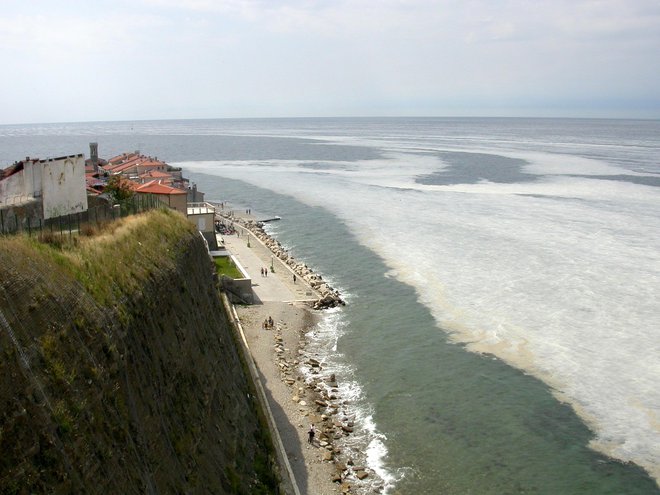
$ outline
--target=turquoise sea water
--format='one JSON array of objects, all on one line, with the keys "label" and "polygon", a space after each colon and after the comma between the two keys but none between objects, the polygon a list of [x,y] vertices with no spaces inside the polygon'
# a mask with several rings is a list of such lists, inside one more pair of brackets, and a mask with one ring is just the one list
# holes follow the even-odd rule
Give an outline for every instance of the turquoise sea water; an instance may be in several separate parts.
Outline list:
[{"label": "turquoise sea water", "polygon": [[[469,353],[463,346],[450,343],[445,333],[439,332],[430,312],[419,303],[413,289],[388,275],[389,270],[375,255],[358,243],[342,223],[322,209],[309,207],[281,195],[238,181],[191,173],[191,177],[204,186],[211,198],[219,194],[239,209],[248,206],[265,217],[286,212],[282,220],[272,226],[278,239],[302,260],[322,273],[347,295],[348,303],[335,325],[342,327],[336,347],[341,356],[332,360],[334,339],[327,337],[319,343],[337,369],[340,380],[354,379],[359,383],[360,393],[355,406],[363,409],[363,417],[371,414],[387,453],[381,468],[393,477],[391,493],[412,494],[612,494],[659,493],[656,484],[639,467],[623,464],[593,451],[586,446],[594,436],[569,406],[556,400],[546,385],[488,355]],[[373,438],[368,435],[353,446],[357,450],[363,449]]]},{"label": "turquoise sea water", "polygon": [[613,494],[660,493],[654,477],[659,471],[660,357],[660,267],[659,122],[647,121],[598,121],[503,119],[287,119],[283,120],[112,123],[0,127],[1,165],[28,155],[41,157],[84,152],[89,141],[98,141],[102,157],[137,148],[182,167],[211,200],[223,200],[261,215],[283,217],[269,226],[280,241],[343,292],[349,305],[329,315],[313,338],[351,400],[360,430],[345,448],[364,453],[365,462],[378,471],[388,493],[427,494]]}]

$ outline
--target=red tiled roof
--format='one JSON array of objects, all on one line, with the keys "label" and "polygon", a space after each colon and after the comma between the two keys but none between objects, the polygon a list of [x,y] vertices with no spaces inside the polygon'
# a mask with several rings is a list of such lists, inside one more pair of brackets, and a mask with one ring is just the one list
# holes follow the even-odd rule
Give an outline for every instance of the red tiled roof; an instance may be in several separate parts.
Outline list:
[{"label": "red tiled roof", "polygon": [[90,174],[86,174],[85,178],[87,186],[94,186],[105,185],[105,180],[100,179]]},{"label": "red tiled roof", "polygon": [[118,163],[113,163],[105,168],[113,172],[117,172],[129,168],[133,166],[140,161],[143,157],[138,156],[122,161]]},{"label": "red tiled roof", "polygon": [[128,161],[115,165],[105,168],[114,173],[120,173],[133,168],[140,169],[146,169],[151,168],[155,169],[167,167],[165,163],[145,157],[138,157]]},{"label": "red tiled roof", "polygon": [[108,162],[112,166],[120,164],[130,159],[132,159],[139,156],[139,154],[134,152],[130,152],[132,153],[125,153],[121,154],[109,159]]},{"label": "red tiled roof", "polygon": [[138,187],[139,189],[140,184],[132,180],[127,179],[122,177],[120,180],[121,185],[122,184],[126,184],[132,191],[137,191]]},{"label": "red tiled roof", "polygon": [[150,168],[155,169],[167,167],[165,163],[158,161],[152,160],[150,161],[142,162],[138,164],[138,167],[143,168]]},{"label": "red tiled roof", "polygon": [[149,177],[156,178],[167,178],[171,179],[172,175],[168,173],[162,171],[156,170],[150,170],[141,174],[140,173],[140,178],[145,178]]},{"label": "red tiled roof", "polygon": [[24,165],[23,161],[14,164],[2,170],[0,170],[0,180],[2,180],[10,176],[23,170],[24,169]]},{"label": "red tiled roof", "polygon": [[128,179],[122,176],[119,176],[119,185],[124,186],[133,191],[134,191],[141,185],[133,181]]},{"label": "red tiled roof", "polygon": [[141,193],[162,194],[166,195],[170,195],[187,194],[187,192],[183,190],[168,186],[160,183],[156,180],[152,180],[136,188],[135,191]]}]

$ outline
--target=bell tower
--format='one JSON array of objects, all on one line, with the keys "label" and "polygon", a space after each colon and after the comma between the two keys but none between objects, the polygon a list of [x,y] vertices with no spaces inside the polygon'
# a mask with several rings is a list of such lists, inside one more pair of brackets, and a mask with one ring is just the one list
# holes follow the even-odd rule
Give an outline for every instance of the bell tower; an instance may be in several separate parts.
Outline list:
[{"label": "bell tower", "polygon": [[98,143],[94,142],[90,143],[89,142],[90,152],[90,159],[94,169],[94,172],[98,172]]}]

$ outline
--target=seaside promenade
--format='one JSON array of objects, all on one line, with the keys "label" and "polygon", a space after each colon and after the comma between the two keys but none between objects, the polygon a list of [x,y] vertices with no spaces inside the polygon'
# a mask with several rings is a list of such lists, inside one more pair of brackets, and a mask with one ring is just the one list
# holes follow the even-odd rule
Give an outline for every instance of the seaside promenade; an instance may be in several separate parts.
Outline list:
[{"label": "seaside promenade", "polygon": [[[256,298],[255,303],[272,301],[287,302],[306,302],[318,300],[320,296],[311,287],[298,277],[296,283],[293,282],[293,271],[246,229],[238,225],[234,225],[241,236],[229,235],[222,236],[226,249],[236,258],[252,279],[252,287]],[[261,268],[268,268],[268,276],[261,276]],[[250,247],[248,247],[248,237],[250,241]],[[271,265],[274,269],[274,274],[271,270]]]},{"label": "seaside promenade", "polygon": [[[292,270],[245,228],[235,225],[240,235],[228,235],[222,236],[226,249],[235,257],[251,278],[255,299],[253,305],[235,305],[236,310],[262,385],[300,494],[328,495],[342,493],[340,485],[332,482],[336,467],[324,458],[325,450],[318,445],[307,443],[307,432],[316,415],[311,406],[313,402],[304,383],[295,369],[305,334],[315,327],[319,317],[310,309],[308,302],[319,300],[320,295],[300,278],[294,283]],[[268,316],[275,322],[275,328],[266,330],[261,325]],[[268,269],[267,277],[260,274],[263,267]]]}]

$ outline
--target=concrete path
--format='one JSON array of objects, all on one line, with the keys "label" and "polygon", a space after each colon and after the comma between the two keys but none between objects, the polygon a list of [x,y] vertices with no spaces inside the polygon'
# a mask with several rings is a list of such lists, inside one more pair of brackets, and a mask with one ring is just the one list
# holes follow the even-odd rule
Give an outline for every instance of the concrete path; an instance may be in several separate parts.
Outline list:
[{"label": "concrete path", "polygon": [[[311,404],[292,400],[293,396],[305,397],[311,391],[299,392],[304,383],[293,365],[285,372],[280,366],[281,362],[294,363],[299,357],[298,353],[303,336],[318,323],[316,317],[303,302],[319,300],[320,295],[299,278],[294,285],[292,269],[280,260],[260,241],[241,226],[235,225],[241,236],[222,236],[226,250],[234,256],[251,278],[255,300],[253,305],[239,305],[235,306],[247,347],[258,371],[257,379],[263,385],[270,416],[276,425],[277,434],[282,440],[283,456],[287,459],[300,494],[329,495],[340,495],[339,485],[332,481],[336,468],[334,464],[324,461],[322,456],[325,449],[307,443],[307,432],[310,422],[310,415],[316,411]],[[274,330],[264,330],[260,323],[267,317],[272,317],[276,324]],[[262,276],[261,268],[268,268],[268,276]],[[270,270],[272,262],[274,273]]]},{"label": "concrete path", "polygon": [[[255,303],[273,301],[284,302],[316,301],[320,296],[299,277],[296,283],[293,282],[293,272],[290,267],[274,256],[268,248],[258,239],[251,234],[248,230],[236,225],[241,237],[234,235],[228,235],[222,236],[226,248],[238,261],[251,277],[253,290],[256,297]],[[261,276],[261,268],[268,268],[268,276]],[[271,272],[271,264],[276,272]],[[248,236],[250,245],[248,248]]]}]

